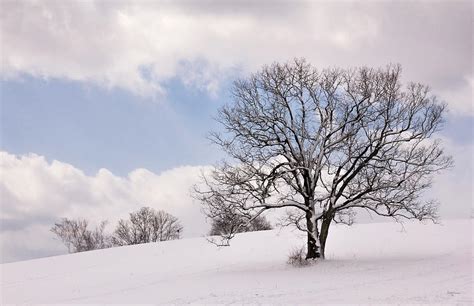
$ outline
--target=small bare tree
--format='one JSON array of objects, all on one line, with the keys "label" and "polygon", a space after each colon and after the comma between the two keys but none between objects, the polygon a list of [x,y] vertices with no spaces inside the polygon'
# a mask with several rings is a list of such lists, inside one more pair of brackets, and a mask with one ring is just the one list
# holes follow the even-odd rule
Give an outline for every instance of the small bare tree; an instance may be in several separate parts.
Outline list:
[{"label": "small bare tree", "polygon": [[127,220],[120,219],[116,228],[112,239],[114,244],[119,246],[170,240],[179,239],[183,228],[178,219],[170,214],[160,210],[158,211],[148,207],[143,207],[136,212],[130,213],[130,218]]},{"label": "small bare tree", "polygon": [[340,69],[317,70],[302,59],[287,63],[268,66],[246,79],[236,81],[232,89],[233,101],[219,110],[218,120],[226,132],[211,134],[211,139],[231,157],[231,162],[222,162],[208,175],[203,176],[203,185],[196,187],[196,197],[202,201],[206,214],[211,217],[226,211],[234,211],[239,214],[252,213],[254,219],[269,209],[285,208],[289,210],[288,221],[307,232],[307,259],[323,258],[330,225],[333,221],[351,224],[356,209],[364,209],[382,216],[420,220],[436,218],[436,202],[422,200],[421,195],[430,185],[433,174],[452,165],[452,159],[444,154],[439,141],[431,137],[440,129],[445,106],[430,94],[427,86],[415,82],[403,87],[400,82],[401,66],[391,65],[384,69],[359,68],[346,70]]},{"label": "small bare tree", "polygon": [[107,222],[103,221],[94,229],[88,229],[88,221],[84,219],[78,219],[74,220],[63,218],[61,221],[56,223],[51,229],[52,232],[58,236],[68,249],[69,253],[81,252],[86,251],[111,247],[111,241],[109,236],[104,232]]}]

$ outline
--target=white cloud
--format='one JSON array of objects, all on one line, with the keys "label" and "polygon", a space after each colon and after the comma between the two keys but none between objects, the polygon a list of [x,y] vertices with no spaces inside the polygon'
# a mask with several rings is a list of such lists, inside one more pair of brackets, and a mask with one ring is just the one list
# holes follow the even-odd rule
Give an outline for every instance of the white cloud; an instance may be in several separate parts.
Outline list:
[{"label": "white cloud", "polygon": [[456,144],[448,139],[443,139],[443,145],[447,154],[450,154],[454,160],[454,167],[446,171],[441,175],[435,177],[434,183],[427,195],[427,197],[439,200],[440,204],[439,212],[442,217],[449,218],[470,217],[474,211],[474,144]]},{"label": "white cloud", "polygon": [[[235,69],[245,72],[253,71],[265,63],[303,56],[318,66],[384,65],[390,62],[399,62],[404,66],[406,79],[427,83],[447,98],[453,109],[472,113],[471,100],[472,82],[465,82],[466,78],[472,80],[472,17],[471,2],[388,2],[384,1],[300,2],[255,3],[234,1],[172,1],[168,2],[134,1],[2,1],[1,19],[2,59],[1,74],[6,78],[15,78],[24,74],[48,78],[62,78],[93,83],[108,87],[120,87],[142,95],[162,95],[165,91],[165,82],[172,78],[179,78],[186,84],[215,94],[224,75],[234,77]],[[459,91],[470,93],[454,99]]]},{"label": "white cloud", "polygon": [[80,170],[68,164],[57,161],[48,162],[44,157],[33,154],[17,156],[4,152],[0,152],[0,169],[1,177],[0,184],[1,206],[0,223],[2,228],[0,238],[2,254],[2,262],[61,253],[66,251],[49,231],[54,222],[63,217],[75,218],[80,217],[96,222],[106,219],[110,221],[109,230],[112,230],[118,218],[126,218],[130,212],[144,206],[162,209],[178,217],[184,226],[184,236],[201,236],[209,230],[204,217],[200,212],[200,205],[190,197],[189,192],[192,185],[197,182],[200,172],[206,167],[180,167],[158,174],[142,169],[133,170],[126,178],[117,176],[103,168],[95,176],[87,176]]}]

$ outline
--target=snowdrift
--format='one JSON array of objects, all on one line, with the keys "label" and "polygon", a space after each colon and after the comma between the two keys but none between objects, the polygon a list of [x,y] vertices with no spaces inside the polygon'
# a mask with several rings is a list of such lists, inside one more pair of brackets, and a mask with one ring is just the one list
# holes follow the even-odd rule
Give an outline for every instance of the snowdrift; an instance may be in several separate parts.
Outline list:
[{"label": "snowdrift", "polygon": [[292,248],[303,246],[306,238],[299,232],[288,229],[238,234],[229,247],[218,248],[207,242],[205,238],[199,238],[116,248],[26,261],[1,265],[1,289],[2,303],[149,303],[198,304],[221,303],[314,304],[349,303],[416,303],[471,304],[473,287],[472,220],[445,221],[440,224],[410,222],[403,224],[389,223],[358,224],[351,227],[341,225],[331,227],[327,247],[328,260],[301,268],[295,268],[285,263]]}]

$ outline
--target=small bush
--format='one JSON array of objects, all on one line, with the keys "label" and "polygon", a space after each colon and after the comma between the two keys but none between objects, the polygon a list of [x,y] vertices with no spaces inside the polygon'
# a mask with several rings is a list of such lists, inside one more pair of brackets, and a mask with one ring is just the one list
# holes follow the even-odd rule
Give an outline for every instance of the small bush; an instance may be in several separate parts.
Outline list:
[{"label": "small bush", "polygon": [[296,248],[291,251],[288,256],[288,260],[287,263],[295,267],[301,267],[306,266],[311,264],[311,261],[305,259],[305,248],[303,247],[299,247],[301,248]]}]

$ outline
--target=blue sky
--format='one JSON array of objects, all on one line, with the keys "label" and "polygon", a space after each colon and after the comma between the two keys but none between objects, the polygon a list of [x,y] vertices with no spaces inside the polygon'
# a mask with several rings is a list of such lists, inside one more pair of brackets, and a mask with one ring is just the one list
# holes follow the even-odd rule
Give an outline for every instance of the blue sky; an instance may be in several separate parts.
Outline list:
[{"label": "blue sky", "polygon": [[299,2],[281,1],[276,3],[237,1],[180,1],[160,2],[75,0],[63,1],[0,1],[1,48],[0,228],[1,261],[5,262],[64,253],[65,249],[49,232],[52,223],[61,217],[86,218],[94,222],[107,218],[112,223],[143,205],[166,210],[183,220],[185,237],[201,236],[209,230],[199,206],[189,195],[189,189],[198,181],[199,175],[224,155],[206,139],[207,132],[221,128],[212,118],[220,106],[229,101],[229,89],[234,79],[247,76],[266,64],[303,57],[318,68],[366,66],[379,67],[398,62],[403,66],[403,80],[429,84],[434,94],[447,103],[449,109],[444,130],[439,134],[456,163],[454,168],[438,176],[428,195],[441,201],[440,213],[443,218],[468,217],[473,210],[474,109],[472,99],[474,80],[472,69],[472,1],[411,2],[367,1],[303,1]]},{"label": "blue sky", "polygon": [[213,119],[218,107],[227,100],[225,92],[218,98],[212,98],[205,92],[184,86],[179,80],[168,81],[166,85],[167,95],[159,98],[141,97],[119,89],[106,89],[81,83],[58,80],[44,80],[26,77],[21,80],[2,81],[2,150],[17,154],[35,153],[75,165],[89,174],[93,174],[101,168],[106,168],[118,175],[124,175],[137,168],[144,168],[157,172],[183,165],[199,165],[212,163],[221,157],[206,138],[207,132],[220,128]]}]

